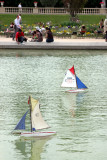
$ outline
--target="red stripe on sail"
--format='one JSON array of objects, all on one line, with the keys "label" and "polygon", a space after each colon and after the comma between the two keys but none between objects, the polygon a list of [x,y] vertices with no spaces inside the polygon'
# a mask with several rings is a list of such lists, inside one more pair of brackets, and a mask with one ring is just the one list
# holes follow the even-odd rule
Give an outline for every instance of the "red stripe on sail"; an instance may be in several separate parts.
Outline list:
[{"label": "red stripe on sail", "polygon": [[69,69],[71,73],[72,71],[72,74],[75,74],[74,65],[73,66],[73,67]]},{"label": "red stripe on sail", "polygon": [[30,98],[29,96],[28,103],[29,105],[30,99]]},{"label": "red stripe on sail", "polygon": [[28,100],[28,105],[29,103],[29,98]]}]

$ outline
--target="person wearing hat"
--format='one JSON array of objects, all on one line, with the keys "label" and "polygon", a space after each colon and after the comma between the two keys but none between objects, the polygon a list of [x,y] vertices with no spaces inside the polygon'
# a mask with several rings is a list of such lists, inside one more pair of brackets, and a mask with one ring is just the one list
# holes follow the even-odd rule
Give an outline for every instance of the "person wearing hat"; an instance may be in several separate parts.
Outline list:
[{"label": "person wearing hat", "polygon": [[36,42],[37,40],[36,31],[33,31],[33,34],[32,32],[33,36],[30,42]]},{"label": "person wearing hat", "polygon": [[24,35],[24,34],[20,28],[16,34],[16,41],[19,45],[19,43],[23,43],[23,41],[27,42],[27,39]]},{"label": "person wearing hat", "polygon": [[37,29],[36,31],[36,35],[37,39],[36,42],[42,42],[43,40],[43,36],[41,32],[42,31]]}]

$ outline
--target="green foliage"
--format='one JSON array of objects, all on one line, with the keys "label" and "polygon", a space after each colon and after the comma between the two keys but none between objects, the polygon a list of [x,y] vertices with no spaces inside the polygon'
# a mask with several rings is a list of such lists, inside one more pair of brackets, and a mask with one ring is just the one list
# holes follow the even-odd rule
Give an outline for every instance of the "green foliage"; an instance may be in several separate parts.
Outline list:
[{"label": "green foliage", "polygon": [[86,4],[85,5],[86,8],[93,8],[98,7],[98,8],[102,6],[99,4],[101,1],[102,0],[88,0]]},{"label": "green foliage", "polygon": [[[22,17],[22,22],[26,24],[30,24],[28,25],[34,24],[40,22],[47,23],[45,22],[51,21],[52,23],[52,24],[56,25],[60,25],[60,24],[64,25],[68,25],[66,26],[74,24],[74,26],[76,22],[72,22],[68,19],[70,19],[70,16],[68,15],[34,15],[28,14],[30,15],[23,14]],[[105,15],[78,15],[79,20],[80,18],[80,23],[85,24],[99,24],[99,23],[101,19],[105,19]],[[16,17],[16,15],[14,14],[0,14],[0,24],[7,25],[8,25],[12,22],[14,22],[14,20]]]},{"label": "green foliage", "polygon": [[[54,24],[59,24],[63,22],[64,21],[69,21],[70,16],[68,15],[36,15],[32,14],[34,15],[28,14],[30,15],[24,14],[22,16],[22,23],[25,24],[29,24],[29,25],[38,23],[40,22],[45,23],[51,21],[53,25]],[[3,24],[8,25],[12,22],[14,22],[14,20],[16,17],[16,15],[12,14],[14,15],[10,14],[0,14],[0,23]]]},{"label": "green foliage", "polygon": [[[79,20],[76,22],[70,22],[69,19],[70,18],[69,15],[22,15],[22,25],[23,31],[27,34],[31,35],[31,31],[35,30],[35,26],[41,26],[44,24],[46,28],[47,25],[51,27],[52,29],[53,34],[57,36],[63,37],[64,36],[69,37],[74,34],[75,32],[77,36],[81,36],[79,33],[80,31],[81,25],[85,24],[87,33],[83,35],[85,37],[95,37],[97,34],[97,31],[99,27],[99,23],[101,19],[105,19],[105,16],[103,15],[80,15],[78,16]],[[11,22],[14,22],[14,20],[16,17],[16,15],[8,14],[0,14],[0,35],[4,35],[2,34],[6,33],[6,30],[9,26]],[[103,34],[102,34],[97,35],[103,37],[102,36]],[[50,23],[47,23],[48,22]]]},{"label": "green foliage", "polygon": [[40,1],[42,5],[42,6],[47,7],[54,7],[58,0],[40,0]]},{"label": "green foliage", "polygon": [[79,15],[79,19],[81,20],[83,24],[100,24],[98,23],[102,20],[100,19],[104,19],[107,17],[104,15]]},{"label": "green foliage", "polygon": [[[18,0],[12,1],[14,0],[9,0],[4,2],[4,6],[11,7],[17,7],[20,2],[22,5],[22,7],[34,7],[34,1],[36,0],[29,0],[31,1],[27,0],[26,1],[24,0]],[[37,0],[35,1],[40,2],[40,0]]]},{"label": "green foliage", "polygon": [[55,6],[56,7],[64,7],[64,5],[62,0],[58,0],[58,1]]},{"label": "green foliage", "polygon": [[[34,7],[34,2],[35,0],[29,0],[31,1],[27,0],[26,1],[24,0],[14,0],[16,1],[10,0],[5,0],[4,2],[4,6],[11,7],[17,7],[20,2],[21,2],[22,6],[25,7]],[[100,0],[88,0],[86,4],[85,3],[85,7],[92,8],[97,7],[101,7],[99,3],[102,1]],[[57,2],[55,6],[56,7],[63,7],[63,0],[57,0]],[[41,5],[40,0],[36,0],[38,2],[38,6],[41,7]],[[78,1],[82,1],[80,0],[75,0],[76,5],[78,2]],[[51,0],[48,1],[51,2]],[[80,3],[83,4],[83,2]],[[68,1],[70,0],[65,0]],[[45,1],[47,0],[43,0]]]},{"label": "green foliage", "polygon": [[72,21],[73,22],[69,21],[66,21],[59,24],[63,27],[64,26],[79,26],[83,23],[80,22],[76,22]]},{"label": "green foliage", "polygon": [[29,0],[31,1],[27,0],[26,1],[24,0],[18,0],[12,1],[14,0],[7,0],[9,1],[5,1],[4,6],[7,7],[5,6],[10,7],[17,7],[19,3],[21,3],[23,7],[34,7],[34,1],[38,2],[38,6],[41,7],[42,5],[45,6],[50,6],[48,7],[52,6],[55,6],[56,2],[57,4],[56,8],[57,7],[59,7],[63,6],[62,0]]},{"label": "green foliage", "polygon": [[[88,0],[63,0],[64,5],[68,8],[68,12],[70,13],[71,17],[75,17],[76,16],[78,11],[83,8],[87,1]],[[74,20],[76,19],[71,19]]]}]

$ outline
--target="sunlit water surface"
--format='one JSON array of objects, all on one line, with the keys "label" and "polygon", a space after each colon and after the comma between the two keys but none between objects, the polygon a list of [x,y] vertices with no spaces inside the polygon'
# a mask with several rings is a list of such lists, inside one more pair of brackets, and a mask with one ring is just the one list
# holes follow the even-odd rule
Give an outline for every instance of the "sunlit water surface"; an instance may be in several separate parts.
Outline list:
[{"label": "sunlit water surface", "polygon": [[[107,56],[106,51],[13,51],[1,50],[0,53],[0,160],[107,160]],[[33,96],[32,97],[39,100],[41,105],[41,111],[44,118],[47,122],[51,128],[47,130],[52,130],[57,132],[57,135],[50,138],[40,139],[34,139],[30,140],[22,139],[18,136],[11,134],[15,126],[21,117],[27,110],[29,107],[27,102],[29,94]],[[60,88],[61,84],[64,77],[67,69],[71,68],[74,63],[76,73],[79,78],[86,84],[88,88],[87,92],[83,93],[73,94],[65,92],[68,89]],[[26,119],[27,125],[25,126],[29,128],[29,114]]]}]

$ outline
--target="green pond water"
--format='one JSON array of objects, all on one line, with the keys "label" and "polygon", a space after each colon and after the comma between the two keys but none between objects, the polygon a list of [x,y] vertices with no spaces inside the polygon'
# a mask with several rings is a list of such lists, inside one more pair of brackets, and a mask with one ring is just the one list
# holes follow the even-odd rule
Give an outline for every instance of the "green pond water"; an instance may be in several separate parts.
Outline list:
[{"label": "green pond water", "polygon": [[[107,56],[106,51],[32,51],[28,51],[0,50],[0,160],[107,160]],[[31,139],[29,140],[20,138],[18,135],[14,135],[11,133],[15,127],[15,126],[24,113],[28,110],[28,98],[30,94],[32,97],[39,100],[41,105],[41,111],[44,118],[48,124],[52,128],[46,129],[50,131],[55,131],[58,133],[56,135],[49,138],[37,139]],[[88,88],[87,92],[81,93],[67,93],[65,88],[61,88],[61,84],[65,75],[66,71],[73,66],[74,65],[77,76],[83,81]],[[26,118],[26,126],[29,130],[29,113]]]}]

